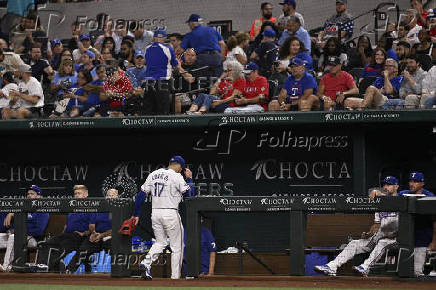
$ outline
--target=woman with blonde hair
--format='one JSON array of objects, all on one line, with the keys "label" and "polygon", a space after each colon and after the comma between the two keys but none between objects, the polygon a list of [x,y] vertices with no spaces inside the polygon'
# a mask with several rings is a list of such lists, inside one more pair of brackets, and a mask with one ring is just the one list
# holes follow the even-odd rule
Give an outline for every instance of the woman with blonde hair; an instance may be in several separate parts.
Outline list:
[{"label": "woman with blonde hair", "polygon": [[219,113],[223,113],[226,108],[234,105],[233,100],[241,93],[245,86],[245,80],[243,72],[243,66],[237,61],[232,61],[224,64],[224,72],[211,89],[209,94],[200,94],[193,102],[190,109],[185,113],[190,114],[203,114],[207,112]]},{"label": "woman with blonde hair", "polygon": [[56,95],[56,102],[55,100],[56,107],[54,113],[49,117],[59,117],[65,110],[67,104],[69,100],[64,98],[64,94],[68,92],[71,88],[77,84],[77,73],[74,69],[73,63],[72,59],[66,59],[62,60],[59,66],[58,70],[55,74],[51,84],[51,91],[53,95]]},{"label": "woman with blonde hair", "polygon": [[226,62],[235,61],[235,60],[241,63],[242,65],[246,65],[247,61],[247,57],[245,52],[244,49],[248,46],[249,42],[249,34],[244,32],[239,32],[235,35],[230,37],[227,43],[228,48],[228,52],[225,63]]}]

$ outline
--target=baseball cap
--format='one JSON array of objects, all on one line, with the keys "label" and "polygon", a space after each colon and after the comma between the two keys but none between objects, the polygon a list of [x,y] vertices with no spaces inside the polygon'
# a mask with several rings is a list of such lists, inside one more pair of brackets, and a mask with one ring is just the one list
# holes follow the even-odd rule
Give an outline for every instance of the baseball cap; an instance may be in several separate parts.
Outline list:
[{"label": "baseball cap", "polygon": [[329,65],[335,66],[341,64],[341,61],[339,57],[335,56],[329,56],[327,60],[326,64]]},{"label": "baseball cap", "polygon": [[42,190],[36,185],[30,185],[32,186],[28,187],[28,190],[32,190],[36,192],[38,195],[42,195]]},{"label": "baseball cap", "polygon": [[85,34],[80,35],[80,41],[86,40],[90,40],[90,38],[89,34],[85,33]]},{"label": "baseball cap", "polygon": [[50,41],[50,43],[52,48],[53,48],[57,45],[62,44],[61,40],[57,38],[56,38]]},{"label": "baseball cap", "polygon": [[265,29],[263,33],[261,34],[266,37],[274,38],[276,37],[276,33],[272,28],[269,28]]},{"label": "baseball cap", "polygon": [[145,58],[145,52],[144,52],[140,50],[139,50],[135,52],[135,58],[140,57]]},{"label": "baseball cap", "polygon": [[159,29],[156,29],[154,33],[154,37],[156,37],[163,38],[167,36],[167,34],[166,30],[162,28],[157,28]]},{"label": "baseball cap", "polygon": [[436,8],[432,9],[430,9],[426,12],[428,12],[427,17],[428,20],[432,19],[436,17]]},{"label": "baseball cap", "polygon": [[32,72],[31,67],[30,65],[26,64],[21,64],[23,65],[19,65],[17,69],[18,73],[19,72],[31,73]]},{"label": "baseball cap", "polygon": [[136,228],[135,219],[136,218],[130,218],[126,220],[125,220],[122,225],[119,231],[120,234],[125,235],[130,235],[132,231]]},{"label": "baseball cap", "polygon": [[285,0],[281,3],[278,4],[282,5],[286,5],[284,4],[291,5],[295,8],[296,8],[296,1],[294,0]]},{"label": "baseball cap", "polygon": [[411,180],[419,182],[424,182],[424,177],[423,173],[419,172],[411,172],[409,178],[409,180]]},{"label": "baseball cap", "polygon": [[87,50],[83,53],[86,53],[90,58],[94,59],[95,58],[95,54],[90,50]]},{"label": "baseball cap", "polygon": [[347,4],[347,0],[336,0],[336,3]]},{"label": "baseball cap", "polygon": [[384,184],[393,185],[398,185],[399,183],[397,178],[393,176],[386,176],[383,180],[383,186]]},{"label": "baseball cap", "polygon": [[193,22],[198,22],[202,19],[201,18],[199,14],[191,14],[189,18],[186,22],[186,23]]},{"label": "baseball cap", "polygon": [[290,61],[289,66],[305,66],[307,62],[306,61],[302,59],[297,57],[293,57]]},{"label": "baseball cap", "polygon": [[246,74],[248,74],[252,72],[252,71],[259,70],[259,66],[255,63],[253,62],[249,62],[251,63],[248,63],[245,67],[243,72]]},{"label": "baseball cap", "polygon": [[172,157],[171,158],[169,161],[170,163],[174,162],[180,164],[183,169],[185,168],[185,161],[181,156],[177,155]]}]

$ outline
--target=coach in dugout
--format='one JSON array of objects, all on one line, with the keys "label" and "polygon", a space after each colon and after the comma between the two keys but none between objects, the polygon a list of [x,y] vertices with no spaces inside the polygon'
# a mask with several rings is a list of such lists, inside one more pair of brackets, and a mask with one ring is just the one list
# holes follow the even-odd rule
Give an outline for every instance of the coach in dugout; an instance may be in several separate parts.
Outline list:
[{"label": "coach in dugout", "polygon": [[[86,213],[71,213],[67,215],[66,224],[64,228],[64,232],[60,235],[51,238],[41,245],[41,248],[38,254],[38,263],[35,270],[37,272],[49,272],[47,271],[62,272],[65,270],[65,266],[61,260],[69,253],[80,248],[80,245],[89,237],[91,233],[95,231],[95,224],[92,223],[93,221],[94,214]],[[88,198],[88,188],[84,185],[74,185],[74,198]]]},{"label": "coach in dugout", "polygon": [[[13,223],[14,213],[0,214],[0,248],[6,248],[6,252],[4,258],[3,265],[0,265],[0,271],[10,272],[14,257],[14,227]],[[49,213],[27,213],[27,246],[34,248],[37,246],[37,242],[43,238],[44,232],[48,223],[49,217]],[[42,198],[42,191],[37,185],[31,185],[27,190],[27,198],[31,199]]]},{"label": "coach in dugout", "polygon": [[[436,231],[433,230],[436,228],[436,220],[435,216],[425,215],[415,215],[415,229],[414,238],[415,242],[414,255],[414,272],[416,277],[424,276],[423,270],[427,252],[429,250],[436,250]],[[423,188],[425,184],[425,179],[423,173],[419,172],[411,172],[409,176],[409,190],[404,190],[398,193],[399,196],[407,195],[430,196],[434,196],[433,193]]]},{"label": "coach in dugout", "polygon": [[198,55],[197,60],[199,66],[209,66],[207,77],[219,77],[222,73],[222,59],[224,59],[226,49],[226,45],[221,35],[214,28],[201,25],[200,23],[202,20],[199,14],[192,14],[186,22],[191,30],[184,38],[182,42],[180,51],[177,52],[178,55],[182,54],[187,48],[194,48]]}]

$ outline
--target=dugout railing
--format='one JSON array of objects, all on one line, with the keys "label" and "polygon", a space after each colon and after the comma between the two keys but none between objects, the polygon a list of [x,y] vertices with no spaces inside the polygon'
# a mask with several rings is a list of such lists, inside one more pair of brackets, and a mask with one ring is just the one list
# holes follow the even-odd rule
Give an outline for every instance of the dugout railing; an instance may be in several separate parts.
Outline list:
[{"label": "dugout railing", "polygon": [[79,199],[74,198],[62,199],[43,198],[37,199],[32,199],[18,198],[8,199],[0,198],[0,213],[14,213],[14,232],[15,236],[14,241],[14,264],[23,267],[28,260],[27,237],[27,213],[40,212],[54,214],[83,213],[102,213],[107,212],[111,213],[112,219],[111,264],[111,277],[129,277],[131,273],[129,266],[129,258],[131,255],[131,237],[119,234],[119,230],[124,220],[131,216],[133,206],[133,202],[129,199],[118,198],[118,199],[93,198]]},{"label": "dugout railing", "polygon": [[414,243],[414,214],[436,215],[436,198],[432,197],[421,198],[413,197],[380,197],[373,200],[360,196],[352,197],[308,197],[232,196],[224,197],[195,197],[186,201],[187,224],[187,257],[188,277],[198,277],[200,270],[201,247],[200,238],[201,230],[200,215],[209,212],[238,212],[242,213],[263,212],[271,212],[271,214],[281,211],[289,212],[290,224],[289,250],[290,248],[289,262],[290,276],[303,276],[305,272],[305,242],[307,213],[312,212],[321,213],[363,213],[388,212],[399,212],[399,229],[397,239],[399,244],[398,265],[398,277],[414,277],[414,261],[413,257]]}]

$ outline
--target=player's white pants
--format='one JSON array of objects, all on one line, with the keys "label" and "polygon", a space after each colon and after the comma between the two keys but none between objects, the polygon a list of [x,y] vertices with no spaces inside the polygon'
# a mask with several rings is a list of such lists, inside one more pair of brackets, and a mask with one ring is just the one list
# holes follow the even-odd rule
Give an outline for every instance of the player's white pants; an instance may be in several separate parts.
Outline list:
[{"label": "player's white pants", "polygon": [[426,247],[415,247],[414,250],[414,268],[415,276],[420,276],[424,275],[423,272],[424,265],[428,248]]},{"label": "player's white pants", "polygon": [[368,269],[370,267],[379,260],[386,251],[386,250],[395,246],[396,246],[396,240],[394,239],[384,238],[386,239],[380,239],[374,248],[371,252],[370,256],[361,265],[364,269]]},{"label": "player's white pants", "polygon": [[336,258],[332,261],[327,264],[329,268],[335,271],[341,266],[347,262],[355,256],[355,255],[365,253],[370,251],[371,249],[367,247],[368,243],[369,243],[370,239],[361,239],[357,240],[352,240]]},{"label": "player's white pants", "polygon": [[153,262],[158,259],[160,253],[164,250],[167,245],[167,236],[169,239],[172,252],[171,257],[171,279],[179,279],[181,274],[181,269],[183,257],[183,243],[184,239],[183,237],[184,231],[178,211],[171,209],[153,209],[151,218],[152,222],[152,226],[156,240],[146,257],[142,263],[147,267],[151,267]]},{"label": "player's white pants", "polygon": [[[3,268],[6,269],[12,262],[14,258],[14,234],[0,233],[0,248],[6,248],[6,252],[4,258],[3,264]],[[28,237],[28,247],[35,247],[38,245],[37,244],[36,240],[32,237]]]}]

